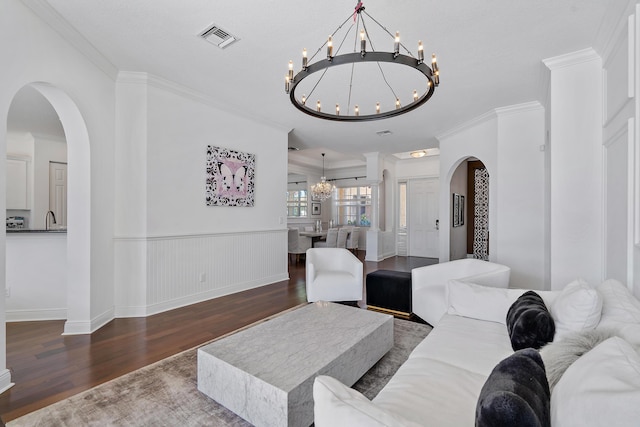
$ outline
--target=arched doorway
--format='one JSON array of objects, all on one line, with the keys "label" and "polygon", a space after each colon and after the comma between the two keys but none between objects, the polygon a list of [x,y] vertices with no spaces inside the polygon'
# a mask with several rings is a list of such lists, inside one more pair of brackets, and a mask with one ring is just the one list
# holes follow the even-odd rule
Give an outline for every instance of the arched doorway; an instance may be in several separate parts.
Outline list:
[{"label": "arched doorway", "polygon": [[63,334],[82,334],[91,332],[90,300],[91,290],[90,263],[91,243],[90,216],[91,188],[89,139],[85,122],[76,104],[65,92],[50,84],[41,81],[26,85],[40,93],[51,105],[57,114],[64,130],[67,147],[68,176],[67,181],[67,218],[69,226],[67,230],[66,300],[67,318]]},{"label": "arched doorway", "polygon": [[450,206],[449,259],[454,260],[468,257],[485,260],[489,260],[489,173],[483,162],[473,157],[469,157],[460,161],[450,177]]}]

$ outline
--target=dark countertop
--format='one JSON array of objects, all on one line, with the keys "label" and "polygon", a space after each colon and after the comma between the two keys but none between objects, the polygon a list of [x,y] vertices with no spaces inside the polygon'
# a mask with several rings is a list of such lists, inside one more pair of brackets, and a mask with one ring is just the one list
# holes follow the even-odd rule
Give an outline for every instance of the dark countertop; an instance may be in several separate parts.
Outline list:
[{"label": "dark countertop", "polygon": [[19,233],[23,234],[32,233],[62,233],[66,234],[68,229],[64,228],[66,229],[51,229],[47,230],[43,229],[6,229],[7,234],[8,233],[14,233],[18,234]]}]

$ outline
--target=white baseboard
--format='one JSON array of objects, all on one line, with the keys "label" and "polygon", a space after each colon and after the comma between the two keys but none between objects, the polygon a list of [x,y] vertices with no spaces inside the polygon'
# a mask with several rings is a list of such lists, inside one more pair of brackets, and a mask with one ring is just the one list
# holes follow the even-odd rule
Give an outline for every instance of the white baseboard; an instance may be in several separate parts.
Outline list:
[{"label": "white baseboard", "polygon": [[4,370],[0,372],[0,394],[4,393],[6,391],[16,384],[12,382],[11,381],[11,374],[9,370],[8,369],[4,369]]},{"label": "white baseboard", "polygon": [[88,321],[72,321],[68,320],[65,323],[63,335],[72,335],[91,334],[104,325],[114,319],[114,309],[112,308]]},{"label": "white baseboard", "polygon": [[183,307],[216,298],[247,290],[286,280],[289,278],[288,273],[285,274],[279,275],[267,278],[263,278],[258,281],[253,281],[235,284],[227,287],[208,291],[201,293],[184,296],[174,299],[146,306],[133,306],[115,307],[115,318],[138,317],[144,317]]},{"label": "white baseboard", "polygon": [[65,320],[67,317],[67,312],[66,308],[61,308],[57,309],[24,310],[6,310],[6,322],[40,321],[53,320]]}]

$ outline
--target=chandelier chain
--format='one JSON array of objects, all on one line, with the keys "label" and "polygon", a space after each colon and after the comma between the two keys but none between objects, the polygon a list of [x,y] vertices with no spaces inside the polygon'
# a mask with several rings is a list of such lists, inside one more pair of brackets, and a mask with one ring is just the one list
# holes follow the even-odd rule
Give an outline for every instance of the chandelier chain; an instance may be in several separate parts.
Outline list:
[{"label": "chandelier chain", "polygon": [[[353,83],[353,77],[354,73],[355,63],[351,63],[351,71],[348,96],[347,111],[351,111],[351,99]],[[354,54],[356,51],[358,36],[358,29],[360,25],[360,14],[358,13],[357,23],[355,33],[353,50]]]},{"label": "chandelier chain", "polygon": [[315,84],[310,92],[308,98],[311,98],[312,95],[318,85],[321,81],[324,76],[328,70],[328,69],[329,68],[325,69],[318,80]]}]

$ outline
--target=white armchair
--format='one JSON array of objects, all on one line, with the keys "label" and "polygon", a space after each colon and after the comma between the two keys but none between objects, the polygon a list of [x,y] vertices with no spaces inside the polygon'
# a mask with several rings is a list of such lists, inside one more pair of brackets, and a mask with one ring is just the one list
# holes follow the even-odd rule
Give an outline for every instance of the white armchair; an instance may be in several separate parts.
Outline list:
[{"label": "white armchair", "polygon": [[325,301],[359,301],[363,299],[363,263],[347,249],[339,248],[313,248],[306,251],[306,290],[308,302]]},{"label": "white armchair", "polygon": [[510,273],[510,268],[503,265],[476,259],[461,259],[412,269],[412,312],[433,326],[435,326],[447,310],[446,294],[446,283],[452,279],[498,288],[508,288]]}]

